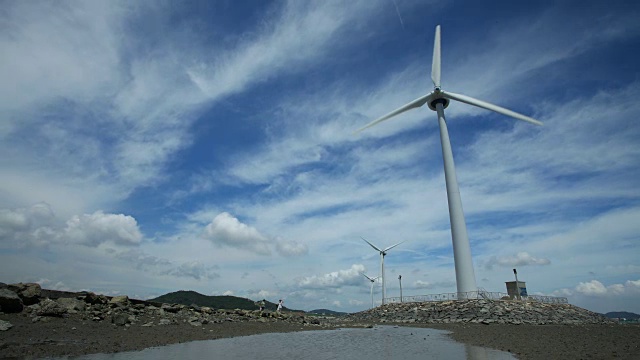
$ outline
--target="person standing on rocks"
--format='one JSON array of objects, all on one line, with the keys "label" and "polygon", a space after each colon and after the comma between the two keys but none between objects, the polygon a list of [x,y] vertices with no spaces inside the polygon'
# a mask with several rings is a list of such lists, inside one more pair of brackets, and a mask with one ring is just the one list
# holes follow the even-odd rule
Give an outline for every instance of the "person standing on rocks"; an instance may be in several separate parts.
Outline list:
[{"label": "person standing on rocks", "polygon": [[277,312],[281,312],[281,311],[283,307],[283,301],[284,300],[280,299],[277,307]]}]

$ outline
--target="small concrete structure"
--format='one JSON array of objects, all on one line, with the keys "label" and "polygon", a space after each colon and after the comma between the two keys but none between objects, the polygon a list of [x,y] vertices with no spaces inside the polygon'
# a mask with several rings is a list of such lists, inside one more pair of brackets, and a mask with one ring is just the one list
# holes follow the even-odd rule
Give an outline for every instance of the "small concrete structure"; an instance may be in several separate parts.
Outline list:
[{"label": "small concrete structure", "polygon": [[526,286],[526,282],[522,281],[509,281],[511,282],[506,282],[507,293],[510,299],[514,299],[515,298],[519,300],[523,297],[527,297],[528,296]]}]

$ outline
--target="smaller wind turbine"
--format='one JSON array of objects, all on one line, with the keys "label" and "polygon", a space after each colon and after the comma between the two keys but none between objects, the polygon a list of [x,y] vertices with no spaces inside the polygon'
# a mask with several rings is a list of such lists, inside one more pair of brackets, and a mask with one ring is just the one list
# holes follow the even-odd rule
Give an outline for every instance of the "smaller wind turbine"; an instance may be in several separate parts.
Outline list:
[{"label": "smaller wind turbine", "polygon": [[371,291],[370,289],[371,295],[371,308],[375,307],[374,306],[373,291],[373,289],[375,281],[380,277],[370,277],[363,273],[361,274],[368,279],[371,283]]},{"label": "smaller wind turbine", "polygon": [[404,241],[388,247],[384,249],[381,249],[377,247],[362,237],[361,237],[365,242],[380,253],[381,263],[381,267],[380,274],[382,281],[382,299],[381,304],[384,305],[384,300],[386,295],[385,282],[384,262],[384,258],[389,250],[403,243]]}]

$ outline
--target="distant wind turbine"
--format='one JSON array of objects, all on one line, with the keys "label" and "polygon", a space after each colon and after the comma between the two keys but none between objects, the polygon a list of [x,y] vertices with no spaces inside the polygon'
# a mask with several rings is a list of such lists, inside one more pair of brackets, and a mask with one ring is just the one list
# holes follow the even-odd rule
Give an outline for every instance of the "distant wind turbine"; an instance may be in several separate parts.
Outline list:
[{"label": "distant wind turbine", "polygon": [[449,210],[456,276],[457,290],[460,296],[465,296],[461,293],[477,291],[477,287],[475,277],[466,225],[462,206],[448,131],[444,114],[444,110],[449,104],[449,100],[454,100],[490,110],[510,117],[537,125],[543,125],[540,121],[498,106],[467,96],[441,90],[440,80],[441,76],[441,54],[440,27],[438,24],[435,33],[431,78],[434,86],[433,91],[375,120],[355,132],[359,132],[411,109],[420,107],[427,104],[430,109],[437,112],[439,124]]},{"label": "distant wind turbine", "polygon": [[375,307],[374,306],[373,291],[373,289],[375,281],[380,277],[370,277],[363,273],[361,274],[368,279],[371,283],[371,291],[370,289],[371,295],[371,308]]},{"label": "distant wind turbine", "polygon": [[403,243],[404,241],[388,247],[382,250],[371,243],[365,239],[361,237],[361,238],[373,248],[379,252],[381,261],[381,269],[380,274],[382,281],[382,299],[381,304],[384,305],[384,301],[386,293],[385,284],[384,260],[384,258],[389,250]]}]

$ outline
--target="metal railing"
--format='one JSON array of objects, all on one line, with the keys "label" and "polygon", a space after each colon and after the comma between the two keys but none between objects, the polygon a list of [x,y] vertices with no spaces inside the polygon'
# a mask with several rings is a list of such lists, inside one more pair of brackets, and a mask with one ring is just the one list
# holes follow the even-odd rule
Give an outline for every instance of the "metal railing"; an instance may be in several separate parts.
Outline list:
[{"label": "metal railing", "polygon": [[[454,293],[448,293],[406,296],[385,298],[385,304],[391,303],[412,302],[428,302],[449,301],[464,300],[479,299],[494,300],[509,299],[513,300],[515,297],[510,297],[507,293],[497,292],[491,292],[481,289],[477,291]],[[521,296],[518,300],[525,301],[533,301],[545,303],[565,304],[569,302],[566,297],[559,297],[535,295]]]}]

